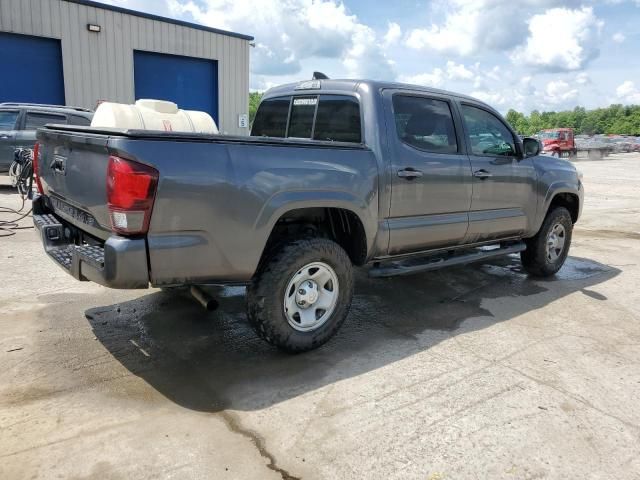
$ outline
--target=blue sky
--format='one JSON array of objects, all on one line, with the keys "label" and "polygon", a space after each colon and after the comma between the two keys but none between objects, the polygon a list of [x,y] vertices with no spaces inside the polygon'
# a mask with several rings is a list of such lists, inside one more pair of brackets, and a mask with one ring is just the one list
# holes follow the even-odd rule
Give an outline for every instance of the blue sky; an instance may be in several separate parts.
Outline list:
[{"label": "blue sky", "polygon": [[391,2],[318,0],[109,0],[112,4],[253,35],[257,44],[251,53],[251,89],[263,90],[273,85],[310,78],[312,70],[320,70],[334,78],[352,77],[402,81],[436,87],[472,95],[488,102],[503,112],[512,107],[522,111],[567,109],[579,105],[592,108],[613,103],[640,104],[640,0],[447,0],[422,1],[396,0]]}]

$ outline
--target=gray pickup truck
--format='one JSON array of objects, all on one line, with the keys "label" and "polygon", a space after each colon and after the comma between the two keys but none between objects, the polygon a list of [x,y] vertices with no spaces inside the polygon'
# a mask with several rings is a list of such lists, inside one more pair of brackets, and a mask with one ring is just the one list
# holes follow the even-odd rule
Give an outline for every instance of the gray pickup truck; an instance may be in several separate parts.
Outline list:
[{"label": "gray pickup truck", "polygon": [[51,125],[38,131],[37,183],[40,194],[34,198],[34,219],[47,253],[74,277],[121,289],[216,284],[247,284],[248,319],[260,337],[286,351],[297,352],[317,348],[336,333],[348,314],[353,292],[353,266],[368,266],[371,277],[408,274],[520,252],[524,268],[534,276],[551,276],[560,269],[567,257],[574,223],[579,219],[584,192],[579,174],[570,162],[540,155],[537,139],[520,139],[496,111],[476,99],[443,91],[401,84],[348,80],[315,80],[270,89],[260,104],[250,137],[87,128]]}]

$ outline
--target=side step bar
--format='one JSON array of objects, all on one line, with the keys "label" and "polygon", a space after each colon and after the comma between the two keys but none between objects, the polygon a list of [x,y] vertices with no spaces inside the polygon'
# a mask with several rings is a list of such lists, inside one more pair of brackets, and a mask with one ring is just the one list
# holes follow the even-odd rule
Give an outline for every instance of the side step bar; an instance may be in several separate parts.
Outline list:
[{"label": "side step bar", "polygon": [[496,257],[520,252],[526,250],[526,244],[522,241],[498,247],[491,248],[485,247],[481,247],[473,249],[464,253],[454,253],[447,256],[435,256],[405,259],[392,262],[372,268],[369,272],[369,276],[373,278],[380,278],[418,273],[442,268],[485,260]]}]

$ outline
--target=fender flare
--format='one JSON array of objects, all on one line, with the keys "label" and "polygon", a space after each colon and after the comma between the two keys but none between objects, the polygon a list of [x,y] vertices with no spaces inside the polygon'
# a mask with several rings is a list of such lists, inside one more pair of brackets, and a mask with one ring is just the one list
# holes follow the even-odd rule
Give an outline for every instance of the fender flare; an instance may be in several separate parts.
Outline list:
[{"label": "fender flare", "polygon": [[[340,208],[351,212],[356,215],[362,224],[366,236],[367,252],[371,252],[373,247],[377,230],[377,220],[371,217],[369,210],[369,206],[366,201],[350,192],[344,191],[322,190],[303,190],[297,191],[291,191],[279,192],[267,200],[258,215],[254,224],[254,232],[264,232],[265,244],[279,218],[291,211],[306,208]],[[377,204],[375,209],[377,213]]]},{"label": "fender flare", "polygon": [[582,201],[580,193],[576,185],[570,182],[563,180],[562,180],[551,183],[548,187],[543,201],[541,207],[538,211],[538,219],[537,219],[535,232],[537,232],[542,224],[551,204],[553,200],[558,194],[568,193],[577,196],[580,210],[582,206],[581,203]]}]

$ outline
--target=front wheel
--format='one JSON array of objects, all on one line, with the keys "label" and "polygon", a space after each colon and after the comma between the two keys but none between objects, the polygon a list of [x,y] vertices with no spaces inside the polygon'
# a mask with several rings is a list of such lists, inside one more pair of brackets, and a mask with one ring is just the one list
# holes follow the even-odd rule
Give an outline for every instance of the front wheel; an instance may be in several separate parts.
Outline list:
[{"label": "front wheel", "polygon": [[573,225],[569,211],[563,207],[556,207],[548,213],[538,233],[533,237],[526,240],[527,249],[521,253],[521,259],[524,269],[533,276],[546,277],[553,275],[562,267],[567,257],[571,242]]},{"label": "front wheel", "polygon": [[353,294],[353,278],[351,262],[345,251],[333,241],[322,238],[296,240],[279,248],[264,262],[247,290],[247,310],[250,323],[261,338],[283,350],[293,353],[311,350],[324,344],[339,330],[349,311]]}]

